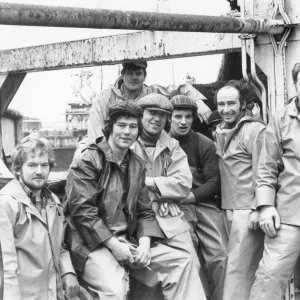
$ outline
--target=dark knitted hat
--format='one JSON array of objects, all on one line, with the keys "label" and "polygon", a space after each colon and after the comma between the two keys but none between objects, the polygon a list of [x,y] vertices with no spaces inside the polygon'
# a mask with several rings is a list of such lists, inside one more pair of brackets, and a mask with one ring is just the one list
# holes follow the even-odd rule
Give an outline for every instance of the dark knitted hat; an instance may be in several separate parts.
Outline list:
[{"label": "dark knitted hat", "polygon": [[109,106],[108,115],[109,116],[111,116],[115,114],[124,114],[136,117],[142,117],[142,111],[140,107],[136,104],[134,102],[128,101],[124,101],[120,100],[122,101],[117,101],[111,105]]},{"label": "dark knitted hat", "polygon": [[147,108],[153,110],[157,110],[165,112],[170,113],[173,111],[173,107],[170,101],[167,97],[160,94],[156,94],[154,93],[155,94],[150,94],[143,97],[139,100],[137,104],[143,109]]},{"label": "dark knitted hat", "polygon": [[184,95],[177,95],[173,97],[172,96],[171,100],[170,100],[174,108],[174,109],[178,109],[182,108],[187,109],[191,109],[196,112],[197,112],[197,108],[198,109],[196,104],[193,100],[188,97]]}]

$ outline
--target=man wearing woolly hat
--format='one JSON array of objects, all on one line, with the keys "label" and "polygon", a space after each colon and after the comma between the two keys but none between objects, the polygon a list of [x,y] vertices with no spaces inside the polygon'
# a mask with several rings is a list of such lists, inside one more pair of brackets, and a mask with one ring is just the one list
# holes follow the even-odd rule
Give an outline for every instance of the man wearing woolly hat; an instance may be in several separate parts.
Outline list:
[{"label": "man wearing woolly hat", "polygon": [[192,130],[192,125],[193,121],[196,117],[197,109],[195,102],[188,97],[183,95],[178,95],[171,98],[171,103],[174,109],[170,118],[171,122],[170,136],[178,140],[180,146],[187,155],[190,169],[193,176],[193,182],[192,189],[187,198],[181,201],[185,217],[191,225],[191,234],[195,245],[199,244],[199,249],[204,259],[209,282],[211,300],[217,300],[222,299],[226,263],[227,247],[226,233],[224,227],[223,215],[216,197],[220,191],[220,178],[218,164],[218,159],[216,155],[216,148],[213,142],[208,138],[203,135]]},{"label": "man wearing woolly hat", "polygon": [[[186,198],[189,194],[192,184],[192,175],[189,168],[186,155],[180,147],[178,142],[172,138],[163,130],[169,115],[173,111],[173,106],[166,96],[159,94],[151,94],[139,99],[138,104],[143,110],[142,124],[143,128],[141,135],[131,148],[146,161],[146,178],[145,183],[148,188],[152,206],[159,224],[165,236],[164,244],[181,252],[182,257],[189,260],[189,264],[183,271],[181,259],[177,261],[178,267],[177,271],[180,277],[185,276],[189,273],[189,280],[181,283],[182,289],[178,296],[178,299],[205,299],[205,296],[202,284],[198,275],[200,264],[189,233],[189,224],[183,217],[184,213],[179,210],[180,201]],[[145,282],[148,277],[144,277]]]}]

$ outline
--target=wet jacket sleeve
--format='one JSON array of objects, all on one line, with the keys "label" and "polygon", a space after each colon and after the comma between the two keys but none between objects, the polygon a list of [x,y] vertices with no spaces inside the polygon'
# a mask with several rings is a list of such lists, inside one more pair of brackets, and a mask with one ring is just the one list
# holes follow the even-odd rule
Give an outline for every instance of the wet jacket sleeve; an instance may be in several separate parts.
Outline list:
[{"label": "wet jacket sleeve", "polygon": [[220,175],[219,171],[218,158],[216,154],[216,148],[213,142],[209,140],[209,141],[205,140],[205,143],[199,143],[198,147],[199,151],[201,148],[201,155],[203,156],[203,171],[204,183],[199,185],[198,187],[192,190],[195,197],[196,203],[206,202],[208,199],[212,199],[212,197],[220,192]]},{"label": "wet jacket sleeve", "polygon": [[75,275],[76,275],[70,256],[70,254],[68,250],[66,250],[64,246],[65,246],[64,242],[65,238],[65,229],[66,227],[64,225],[64,232],[62,236],[62,240],[61,244],[62,244],[60,253],[59,264],[59,268],[61,276],[61,277],[68,273],[72,273]]},{"label": "wet jacket sleeve", "polygon": [[179,203],[180,201],[184,199],[189,195],[192,184],[192,175],[188,164],[187,157],[184,151],[180,147],[178,142],[171,152],[171,155],[169,160],[165,162],[164,171],[164,176],[152,177],[159,191],[156,195],[157,197],[157,201],[171,200]]},{"label": "wet jacket sleeve", "polygon": [[277,183],[279,172],[278,166],[282,163],[282,155],[283,151],[281,143],[280,124],[280,117],[278,112],[272,119],[269,123],[265,131],[262,148],[257,171],[256,184],[256,206],[258,207],[264,205],[275,205],[275,196]]},{"label": "wet jacket sleeve", "polygon": [[145,170],[142,177],[142,186],[138,195],[137,208],[137,222],[138,220],[137,229],[137,234],[136,232],[137,239],[144,236],[159,238],[165,238],[156,219],[155,214],[151,207],[151,202],[148,194],[148,190],[145,184]]},{"label": "wet jacket sleeve", "polygon": [[154,93],[155,92],[164,95],[169,98],[179,94],[187,96],[193,100],[196,101],[200,100],[201,101],[206,100],[206,97],[192,86],[191,84],[183,84],[181,85],[169,85],[165,87],[158,85],[153,85],[148,88],[152,88]]},{"label": "wet jacket sleeve", "polygon": [[70,168],[67,178],[66,193],[69,204],[70,213],[74,223],[82,237],[91,251],[92,251],[100,244],[113,236],[110,230],[99,216],[97,203],[98,189],[97,181],[101,174],[102,168],[101,158],[97,155],[93,155],[95,151],[87,149],[76,159],[73,162]]},{"label": "wet jacket sleeve", "polygon": [[[258,167],[259,160],[262,147],[265,129],[265,125],[259,122],[254,122],[256,123],[248,123],[247,126],[252,126],[251,130],[247,130],[247,128],[244,132],[244,143],[248,153],[251,155],[252,161],[252,179],[253,189],[255,192],[256,183],[256,179]],[[256,195],[253,202],[252,209],[255,209],[257,205],[256,202]]]},{"label": "wet jacket sleeve", "polygon": [[103,130],[104,125],[104,121],[106,118],[108,113],[108,109],[110,102],[110,98],[111,92],[109,88],[108,90],[106,90],[102,91],[93,98],[90,112],[89,117],[87,124],[88,126],[88,144],[93,143],[95,143],[95,141],[98,137],[102,137],[103,135],[102,128]]},{"label": "wet jacket sleeve", "polygon": [[[3,300],[10,300],[12,299],[17,300],[21,300],[21,295],[19,285],[19,281],[17,275],[18,264],[18,260],[16,251],[15,240],[13,231],[13,227],[17,220],[17,216],[12,208],[11,210],[9,205],[4,205],[6,207],[0,206],[0,236],[2,255],[3,267],[4,287],[3,285],[4,295]],[[17,203],[12,204],[17,206]]]}]

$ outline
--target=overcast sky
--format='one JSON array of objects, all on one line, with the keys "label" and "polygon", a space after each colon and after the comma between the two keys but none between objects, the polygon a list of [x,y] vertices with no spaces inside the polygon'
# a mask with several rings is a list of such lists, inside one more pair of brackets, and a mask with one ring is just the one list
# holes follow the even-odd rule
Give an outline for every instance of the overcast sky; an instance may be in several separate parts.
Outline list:
[{"label": "overcast sky", "polygon": [[[12,102],[10,108],[16,109],[26,116],[34,116],[42,119],[43,121],[64,120],[63,114],[72,95],[72,84],[75,80],[75,76],[70,75],[78,73],[79,69],[68,70],[41,72],[28,74],[22,84]],[[66,41],[123,33],[126,31],[108,30],[54,28],[7,26],[0,26],[1,37],[0,50],[31,46]],[[188,72],[191,76],[196,77],[197,83],[208,83],[216,80],[217,72],[220,65],[221,55],[215,55],[211,56],[207,56],[177,59],[161,61],[153,61],[149,62],[147,70],[148,74],[146,82],[148,84],[156,83],[166,85],[173,82],[173,70],[176,84],[182,83],[182,80]],[[151,11],[156,11],[157,4],[157,0],[51,0],[6,0],[4,2],[16,3],[53,5],[77,7],[111,9],[122,10]],[[177,13],[211,15],[222,15],[229,11],[229,6],[227,1],[223,0],[211,0],[207,1],[199,0],[169,0],[170,13]],[[103,86],[106,87],[114,82],[118,74],[118,66],[103,66]],[[95,80],[100,80],[100,67],[95,67],[90,69],[93,71]]]}]

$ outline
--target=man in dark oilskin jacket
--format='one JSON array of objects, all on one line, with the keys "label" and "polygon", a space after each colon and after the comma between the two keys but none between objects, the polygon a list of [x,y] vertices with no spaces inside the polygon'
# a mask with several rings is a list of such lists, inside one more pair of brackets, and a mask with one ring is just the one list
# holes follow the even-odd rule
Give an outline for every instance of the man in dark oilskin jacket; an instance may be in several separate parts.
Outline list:
[{"label": "man in dark oilskin jacket", "polygon": [[[154,212],[150,206],[150,201],[145,183],[145,163],[139,156],[132,152],[129,148],[135,141],[141,131],[141,110],[137,105],[131,102],[118,101],[110,107],[104,125],[104,136],[96,140],[97,144],[91,144],[73,161],[67,179],[67,202],[74,228],[80,238],[76,240],[74,234],[69,235],[69,245],[75,268],[79,271],[81,278],[87,283],[89,291],[95,299],[114,299],[119,300],[127,298],[128,286],[128,273],[135,278],[147,278],[146,284],[152,288],[160,283],[164,299],[191,299],[197,292],[192,279],[194,275],[191,261],[188,255],[185,256],[179,251],[158,242],[164,236],[156,220]],[[184,266],[178,270],[178,262]]]},{"label": "man in dark oilskin jacket", "polygon": [[220,191],[220,177],[215,145],[210,139],[199,133],[195,132],[191,129],[193,121],[197,115],[197,106],[195,102],[187,96],[181,95],[177,95],[171,98],[171,103],[174,109],[170,119],[171,123],[170,136],[178,140],[180,146],[187,155],[189,165],[193,178],[193,183],[191,191],[188,197],[182,201],[182,208],[186,218],[191,223],[191,235],[196,246],[199,241],[199,247],[204,259],[204,264],[207,271],[210,287],[209,292],[212,300],[217,300],[222,299],[227,254],[226,250],[227,244],[227,240],[222,211],[216,197]]}]

